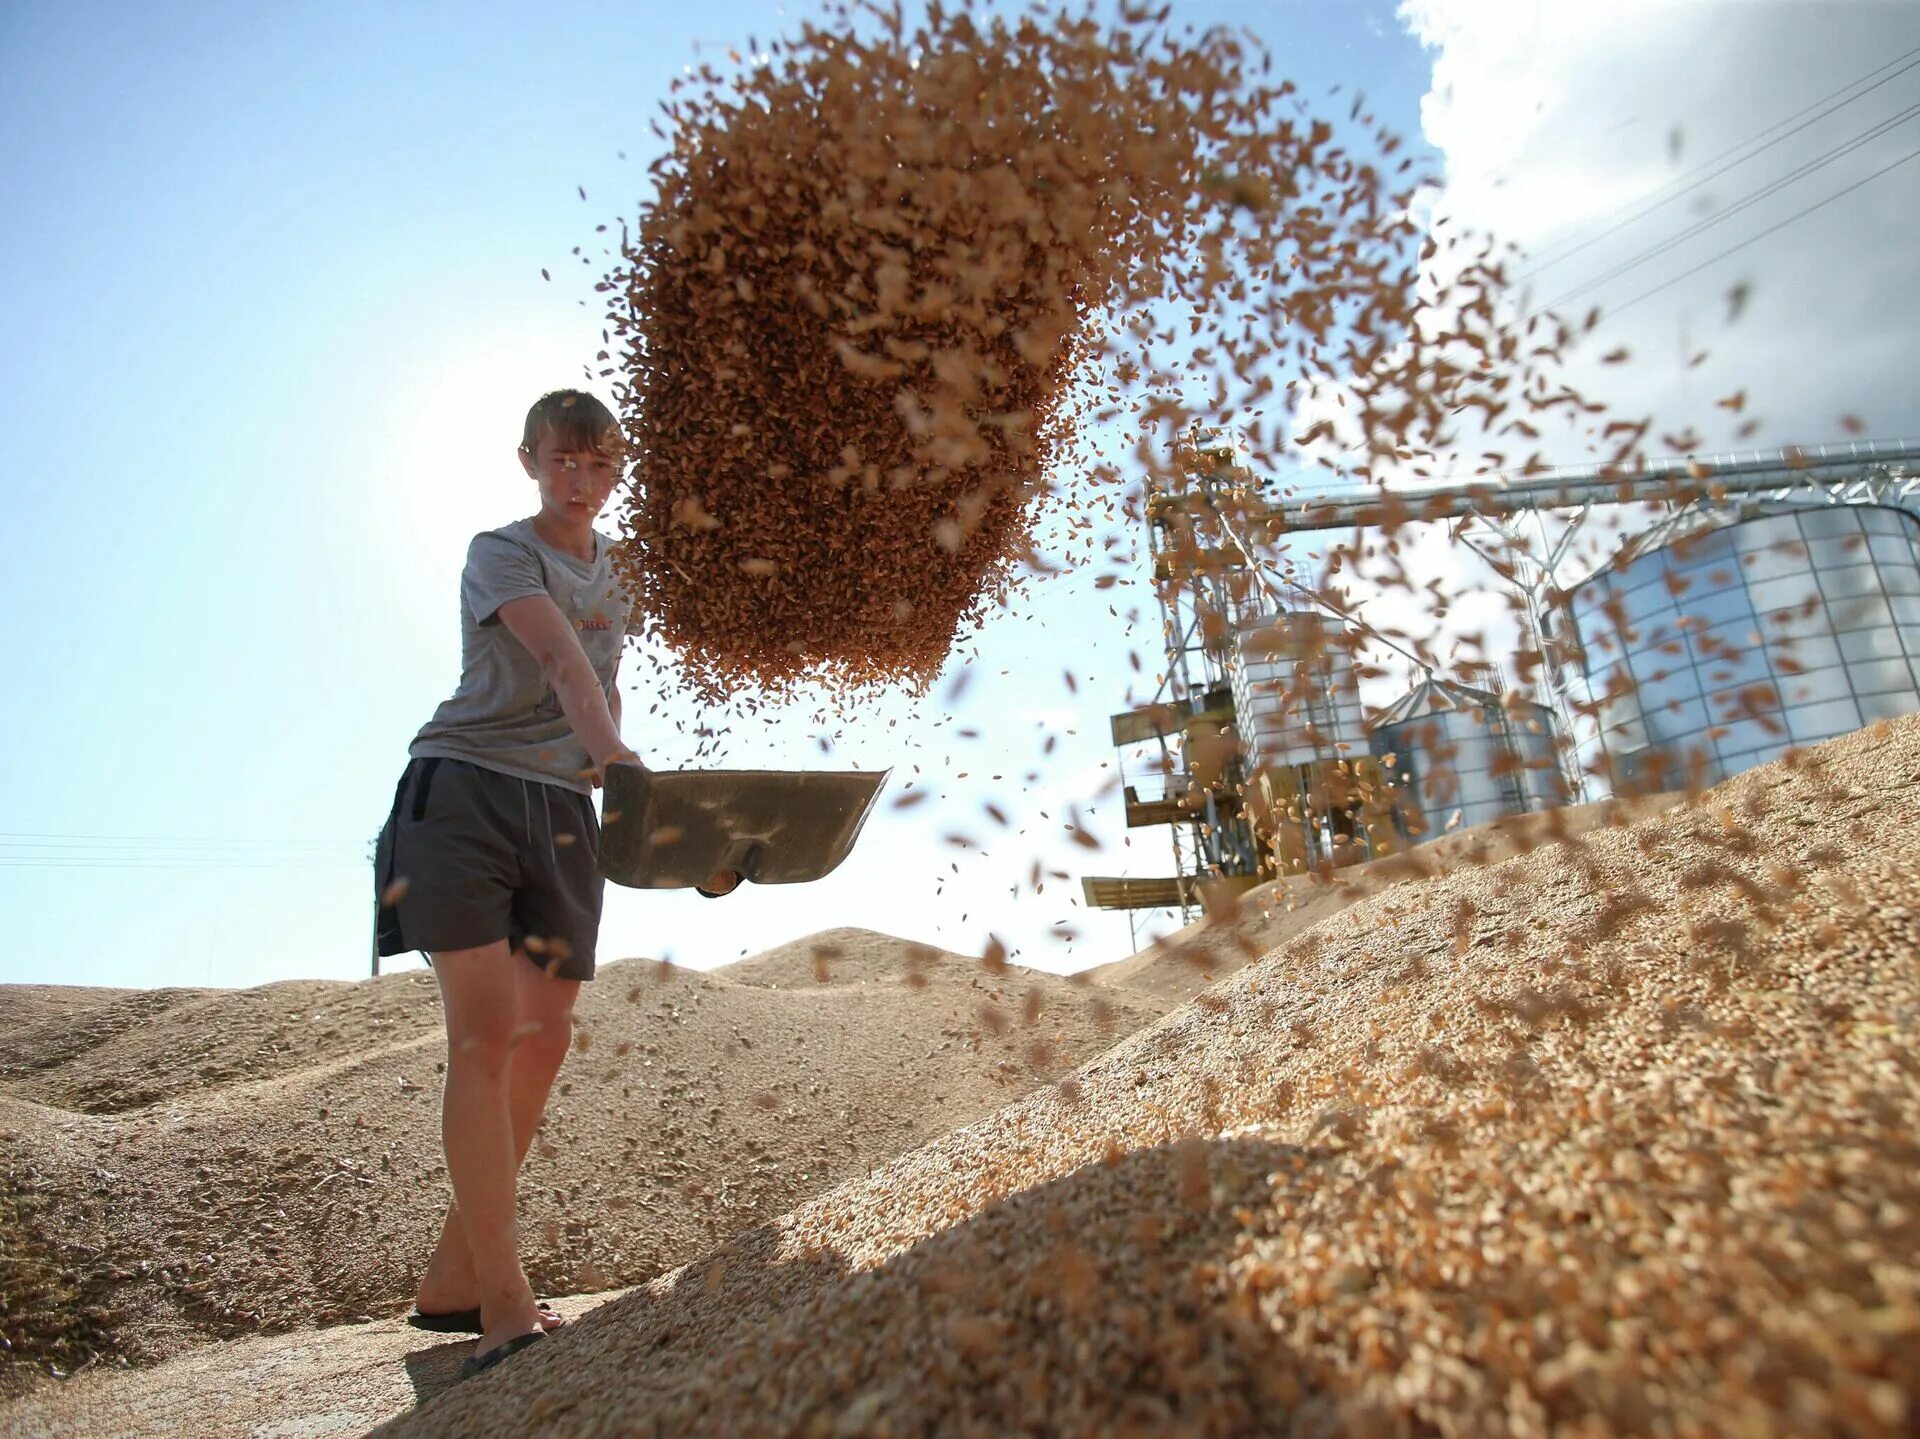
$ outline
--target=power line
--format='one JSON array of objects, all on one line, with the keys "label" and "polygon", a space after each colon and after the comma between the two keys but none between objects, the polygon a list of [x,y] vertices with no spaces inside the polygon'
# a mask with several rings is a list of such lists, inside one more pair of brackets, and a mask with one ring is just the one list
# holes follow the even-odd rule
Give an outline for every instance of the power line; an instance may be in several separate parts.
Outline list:
[{"label": "power line", "polygon": [[[1920,156],[1920,149],[1909,153],[1855,182],[1763,229],[1619,305],[1604,311],[1610,318],[1667,289],[1860,188],[1910,160]],[[1563,296],[1560,300],[1532,309],[1512,322],[1511,328],[1516,329],[1546,315],[1571,296]],[[1908,118],[1920,108],[1916,106],[1878,127],[1870,139]],[[1336,460],[1367,446],[1371,442],[1364,436],[1336,453]],[[1419,367],[1399,381],[1404,384],[1432,371],[1439,362],[1435,361]],[[1861,137],[1844,148],[1857,148]],[[1634,266],[1628,264],[1620,273]]]},{"label": "power line", "polygon": [[1673,277],[1614,308],[1610,313],[1615,315],[1666,289],[1860,188],[1903,164],[1920,157],[1920,149],[1915,149],[1862,179],[1810,205]]},{"label": "power line", "polygon": [[[1920,46],[1873,70],[1709,159],[1664,186],[1673,193],[1661,196],[1562,253],[1554,254],[1550,250],[1532,268],[1515,277],[1516,284],[1580,252],[1706,184],[1895,79],[1920,65]],[[1706,174],[1700,173],[1774,131],[1896,65],[1901,68],[1760,146],[1746,155]]]},{"label": "power line", "polygon": [[106,856],[86,856],[67,858],[44,856],[16,855],[0,857],[0,869],[144,869],[159,870],[182,869],[311,869],[364,867],[365,860],[310,858],[280,860],[199,858],[195,859],[153,859]]},{"label": "power line", "polygon": [[350,841],[326,840],[297,840],[223,839],[210,837],[121,836],[104,834],[0,832],[0,846],[39,845],[54,847],[89,847],[103,844],[121,848],[149,848],[158,850],[205,849],[333,850]]},{"label": "power line", "polygon": [[1823,168],[1920,114],[1920,102],[1883,120],[1849,140],[1741,198],[1726,208],[1643,250],[1636,255],[1561,295],[1543,308],[1553,310],[1617,278],[1666,253],[1720,223],[1741,213],[1818,170]]},{"label": "power line", "polygon": [[233,839],[34,832],[0,832],[0,869],[320,869],[364,864],[364,846],[339,841]]}]

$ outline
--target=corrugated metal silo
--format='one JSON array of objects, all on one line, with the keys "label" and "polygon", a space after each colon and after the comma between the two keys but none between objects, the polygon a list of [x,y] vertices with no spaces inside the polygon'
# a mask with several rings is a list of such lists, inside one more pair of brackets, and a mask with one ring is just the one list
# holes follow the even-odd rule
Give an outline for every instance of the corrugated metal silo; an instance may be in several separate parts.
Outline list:
[{"label": "corrugated metal silo", "polygon": [[1348,626],[1338,618],[1310,611],[1284,611],[1266,615],[1236,631],[1232,682],[1238,725],[1250,768],[1304,765],[1366,753],[1366,739]]},{"label": "corrugated metal silo", "polygon": [[1569,602],[1584,673],[1575,697],[1583,718],[1576,756],[1587,771],[1609,778],[1615,792],[1673,788],[1689,780],[1708,785],[1800,746],[1844,734],[1873,721],[1920,710],[1920,520],[1903,510],[1875,505],[1774,505],[1724,512],[1717,524],[1669,537],[1657,530],[1637,543],[1632,554],[1574,588]]},{"label": "corrugated metal silo", "polygon": [[1568,803],[1551,709],[1530,701],[1517,702],[1494,691],[1429,676],[1375,719],[1369,737],[1370,748],[1399,792],[1399,807],[1418,837],[1434,837],[1450,828],[1468,828],[1517,814],[1554,808]]},{"label": "corrugated metal silo", "polygon": [[1232,682],[1239,737],[1246,757],[1249,811],[1265,868],[1285,874],[1320,865],[1343,865],[1368,857],[1377,817],[1371,810],[1376,789],[1363,771],[1370,766],[1349,628],[1344,620],[1314,611],[1283,609],[1235,630]]}]

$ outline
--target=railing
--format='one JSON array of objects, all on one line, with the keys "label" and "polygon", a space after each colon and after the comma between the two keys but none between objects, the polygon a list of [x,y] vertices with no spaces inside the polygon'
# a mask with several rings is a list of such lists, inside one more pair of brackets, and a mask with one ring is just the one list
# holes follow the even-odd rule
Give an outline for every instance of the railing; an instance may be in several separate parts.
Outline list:
[{"label": "railing", "polygon": [[1674,483],[1707,484],[1731,494],[1820,482],[1823,471],[1920,462],[1920,440],[1861,441],[1675,457],[1633,466],[1558,466],[1545,469],[1484,471],[1442,483],[1402,488],[1367,487],[1313,496],[1273,507],[1268,513],[1291,533],[1375,523],[1391,510],[1416,519],[1444,519],[1475,511],[1576,506],[1591,503],[1631,503],[1673,498]]}]

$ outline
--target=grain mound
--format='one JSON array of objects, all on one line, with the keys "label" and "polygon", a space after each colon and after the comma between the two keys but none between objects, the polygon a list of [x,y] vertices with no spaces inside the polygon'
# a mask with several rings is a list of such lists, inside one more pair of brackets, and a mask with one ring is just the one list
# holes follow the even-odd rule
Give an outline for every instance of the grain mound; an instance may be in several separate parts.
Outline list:
[{"label": "grain mound", "polygon": [[80,1023],[90,1013],[153,991],[49,984],[45,985],[13,985],[0,987],[0,1027],[14,1037],[14,1044],[0,1064],[0,1077],[9,1077],[30,1064],[37,1050],[19,1043],[26,1033],[45,1026],[64,1027]]},{"label": "grain mound", "polygon": [[[1920,1381],[1920,1072],[1912,1041],[1920,1016],[1920,718],[1739,776],[1690,809],[1364,900],[1079,1071],[1076,1088],[1023,1100],[753,1231],[387,1427],[392,1434],[1186,1434],[1911,1433]],[[1873,843],[1836,843],[1842,826]]]},{"label": "grain mound", "polygon": [[1606,801],[1510,817],[1444,837],[1398,855],[1334,871],[1330,879],[1317,874],[1282,878],[1252,889],[1228,915],[1204,918],[1126,958],[1081,973],[1081,980],[1174,1004],[1188,1001],[1209,985],[1325,921],[1363,897],[1398,884],[1444,876],[1463,866],[1494,863],[1543,846],[1577,839],[1598,826],[1626,824],[1679,804],[1681,794]]},{"label": "grain mound", "polygon": [[186,989],[123,991],[72,1016],[56,1014],[17,1033],[12,1060],[0,1069],[0,1089],[9,1097],[59,1109],[99,1115],[116,1114],[182,1098],[190,1100],[216,1088],[266,1079],[364,1054],[372,1044],[402,1043],[433,1032],[440,1023],[437,1007],[395,1008],[392,985],[362,985],[323,981],[284,981],[244,990]]},{"label": "grain mound", "polygon": [[[29,1037],[0,1087],[0,1211],[15,1228],[14,1265],[0,1276],[0,1312],[16,1366],[155,1362],[194,1344],[401,1311],[432,1246],[448,1195],[438,1135],[444,1037],[433,979],[415,970],[364,981],[116,997],[82,1011],[113,1023]],[[637,959],[607,965],[580,998],[576,1041],[521,1181],[527,1270],[544,1293],[565,1295],[633,1283],[680,1263],[828,1187],[1048,1080],[1161,1012],[1148,1001],[1083,996],[1057,977],[1014,969],[992,978],[971,962],[869,932],[839,931],[819,941],[857,953],[858,967],[831,984],[776,989]],[[47,1009],[37,994],[5,1003]]]},{"label": "grain mound", "polygon": [[720,967],[711,972],[735,984],[778,989],[813,989],[823,985],[841,985],[893,980],[906,982],[908,976],[939,966],[960,973],[977,962],[972,958],[926,945],[910,944],[873,931],[848,927],[823,931]]}]

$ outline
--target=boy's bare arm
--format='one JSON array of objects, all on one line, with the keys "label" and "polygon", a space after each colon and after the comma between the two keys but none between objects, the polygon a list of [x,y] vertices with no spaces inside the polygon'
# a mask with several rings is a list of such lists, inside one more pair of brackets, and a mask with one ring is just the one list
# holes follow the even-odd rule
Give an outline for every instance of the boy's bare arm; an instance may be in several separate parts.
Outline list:
[{"label": "boy's bare arm", "polygon": [[501,622],[533,654],[552,687],[574,732],[584,744],[595,770],[601,770],[614,759],[637,759],[621,740],[613,703],[612,707],[570,623],[548,595],[533,595],[506,602],[498,611]]}]

